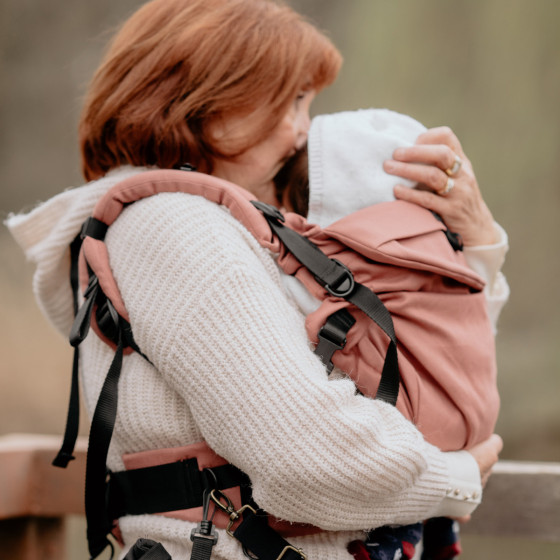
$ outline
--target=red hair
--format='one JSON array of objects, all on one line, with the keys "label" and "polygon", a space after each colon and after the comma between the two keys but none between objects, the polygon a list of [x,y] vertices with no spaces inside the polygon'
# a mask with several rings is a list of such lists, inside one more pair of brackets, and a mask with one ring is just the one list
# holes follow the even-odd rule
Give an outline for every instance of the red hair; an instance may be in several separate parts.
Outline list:
[{"label": "red hair", "polygon": [[[186,162],[192,163],[201,171],[211,172],[213,158],[236,156],[266,138],[280,121],[290,104],[302,89],[319,90],[334,81],[341,63],[340,53],[322,33],[287,6],[268,0],[153,0],[138,10],[124,25],[113,41],[90,86],[79,126],[83,173],[88,180],[98,178],[111,169],[123,164],[171,168]],[[246,134],[238,145],[219,148],[209,132],[209,124],[229,116],[248,116]]]}]

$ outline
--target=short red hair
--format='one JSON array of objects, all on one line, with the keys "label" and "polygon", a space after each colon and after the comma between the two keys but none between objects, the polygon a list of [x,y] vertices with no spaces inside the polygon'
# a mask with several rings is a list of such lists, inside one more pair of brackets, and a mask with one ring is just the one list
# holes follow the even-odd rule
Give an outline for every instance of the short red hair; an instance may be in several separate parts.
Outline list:
[{"label": "short red hair", "polygon": [[[90,181],[123,164],[171,168],[185,162],[193,163],[199,170],[210,172],[215,157],[232,157],[263,140],[278,124],[290,104],[303,88],[319,90],[334,81],[341,63],[341,55],[322,33],[287,6],[268,0],[153,0],[138,10],[124,25],[113,41],[90,86],[79,127],[83,174]],[[248,133],[241,144],[218,149],[209,132],[209,123],[231,116],[249,115]]]}]

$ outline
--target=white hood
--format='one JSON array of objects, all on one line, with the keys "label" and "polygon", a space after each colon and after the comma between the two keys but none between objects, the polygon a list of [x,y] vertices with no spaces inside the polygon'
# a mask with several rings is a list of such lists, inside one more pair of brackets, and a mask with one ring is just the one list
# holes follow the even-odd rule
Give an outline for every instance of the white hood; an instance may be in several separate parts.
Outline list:
[{"label": "white hood", "polygon": [[70,270],[70,254],[69,245],[80,231],[82,224],[91,213],[99,198],[112,186],[129,176],[144,170],[143,168],[123,167],[108,174],[100,180],[89,183],[81,187],[67,190],[55,196],[26,214],[11,214],[5,222],[11,233],[23,250],[28,260],[36,265],[33,283],[33,290],[41,310],[52,324],[64,335],[68,335],[73,321],[73,304],[69,278]]},{"label": "white hood", "polygon": [[323,227],[359,209],[381,202],[394,200],[393,187],[397,184],[415,186],[412,182],[387,174],[383,169],[383,162],[391,157],[395,148],[414,144],[418,136],[427,129],[413,118],[385,109],[366,109],[318,116],[312,120],[308,140],[309,164],[309,207],[308,220]]}]

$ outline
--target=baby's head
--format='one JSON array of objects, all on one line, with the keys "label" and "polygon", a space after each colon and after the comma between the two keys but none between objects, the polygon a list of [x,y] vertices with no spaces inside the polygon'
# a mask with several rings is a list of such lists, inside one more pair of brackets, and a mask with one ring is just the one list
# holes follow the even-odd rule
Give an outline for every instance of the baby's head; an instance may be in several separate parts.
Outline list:
[{"label": "baby's head", "polygon": [[307,149],[299,152],[286,165],[276,177],[277,194],[279,203],[288,209],[306,216],[310,222],[325,226],[350,213],[376,203],[394,200],[393,187],[398,183],[413,186],[411,182],[387,174],[383,169],[383,162],[391,157],[397,147],[412,145],[416,139],[426,128],[410,117],[384,109],[370,109],[323,115],[313,118],[309,133]]}]

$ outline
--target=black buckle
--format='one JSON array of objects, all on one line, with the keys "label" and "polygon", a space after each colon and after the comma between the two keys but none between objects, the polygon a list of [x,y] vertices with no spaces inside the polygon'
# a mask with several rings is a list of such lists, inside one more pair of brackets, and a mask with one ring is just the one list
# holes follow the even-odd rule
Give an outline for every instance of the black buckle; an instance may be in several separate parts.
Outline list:
[{"label": "black buckle", "polygon": [[327,375],[331,373],[334,367],[332,361],[332,357],[336,351],[341,350],[345,347],[347,340],[346,336],[351,327],[355,324],[355,319],[347,309],[342,308],[328,317],[326,321],[317,334],[319,341],[315,349],[315,353],[320,357],[327,370]]},{"label": "black buckle", "polygon": [[315,349],[315,353],[319,356],[325,366],[328,376],[332,372],[334,365],[332,361],[332,357],[335,352],[345,347],[346,339],[342,344],[338,342],[331,340],[325,336],[324,328],[323,326],[317,334],[319,341]]}]

